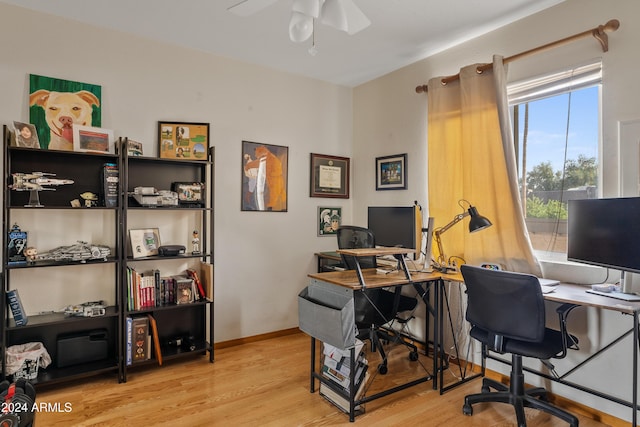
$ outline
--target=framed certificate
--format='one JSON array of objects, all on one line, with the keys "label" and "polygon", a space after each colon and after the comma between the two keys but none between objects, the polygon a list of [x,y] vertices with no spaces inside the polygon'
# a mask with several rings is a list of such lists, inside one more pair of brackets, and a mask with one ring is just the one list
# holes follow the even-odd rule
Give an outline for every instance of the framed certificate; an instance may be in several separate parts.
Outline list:
[{"label": "framed certificate", "polygon": [[342,198],[349,199],[349,179],[350,159],[345,157],[341,157],[311,153],[310,190],[310,197]]}]

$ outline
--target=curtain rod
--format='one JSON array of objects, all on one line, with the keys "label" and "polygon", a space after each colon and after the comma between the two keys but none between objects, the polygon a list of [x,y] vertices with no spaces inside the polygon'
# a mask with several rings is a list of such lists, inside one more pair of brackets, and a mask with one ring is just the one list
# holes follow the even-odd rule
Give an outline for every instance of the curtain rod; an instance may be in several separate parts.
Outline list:
[{"label": "curtain rod", "polygon": [[[567,43],[587,37],[592,36],[599,41],[604,52],[608,52],[608,38],[607,31],[615,31],[620,27],[620,23],[617,19],[613,19],[604,24],[594,28],[539,47],[504,58],[503,61],[505,64],[512,61],[541,52]],[[459,74],[449,76],[441,79],[443,85],[455,81],[459,79]],[[491,68],[492,64],[488,63],[477,66],[477,72],[481,73]],[[416,93],[426,93],[428,89],[427,85],[420,85],[415,88]]]}]

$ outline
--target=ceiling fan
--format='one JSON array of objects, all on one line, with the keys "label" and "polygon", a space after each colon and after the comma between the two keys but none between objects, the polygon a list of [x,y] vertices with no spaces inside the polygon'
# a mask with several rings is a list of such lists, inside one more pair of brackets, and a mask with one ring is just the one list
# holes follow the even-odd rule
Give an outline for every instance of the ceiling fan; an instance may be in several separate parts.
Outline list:
[{"label": "ceiling fan", "polygon": [[[289,31],[290,39],[295,42],[304,42],[314,33],[314,20],[318,20],[323,24],[328,25],[352,35],[368,27],[372,23],[352,0],[293,0],[291,19],[289,25]],[[244,0],[228,8],[228,11],[240,16],[248,16],[269,6],[279,0]]]}]

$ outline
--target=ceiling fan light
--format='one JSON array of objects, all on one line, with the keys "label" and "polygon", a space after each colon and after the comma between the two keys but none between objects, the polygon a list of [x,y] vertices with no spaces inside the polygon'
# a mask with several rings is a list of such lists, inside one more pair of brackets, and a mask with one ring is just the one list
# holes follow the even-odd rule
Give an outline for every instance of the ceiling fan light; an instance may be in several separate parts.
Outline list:
[{"label": "ceiling fan light", "polygon": [[292,9],[294,12],[298,12],[311,17],[318,18],[320,14],[320,6],[321,0],[293,0],[293,4]]},{"label": "ceiling fan light", "polygon": [[346,13],[343,4],[341,0],[325,0],[322,8],[322,12],[321,23],[328,25],[345,32],[348,30],[348,25]]},{"label": "ceiling fan light", "polygon": [[307,40],[312,35],[313,31],[313,17],[305,15],[299,12],[293,11],[289,25],[289,34],[291,41],[299,43]]},{"label": "ceiling fan light", "polygon": [[322,10],[322,23],[332,26],[351,35],[363,30],[371,24],[371,22],[352,0],[325,0]]}]

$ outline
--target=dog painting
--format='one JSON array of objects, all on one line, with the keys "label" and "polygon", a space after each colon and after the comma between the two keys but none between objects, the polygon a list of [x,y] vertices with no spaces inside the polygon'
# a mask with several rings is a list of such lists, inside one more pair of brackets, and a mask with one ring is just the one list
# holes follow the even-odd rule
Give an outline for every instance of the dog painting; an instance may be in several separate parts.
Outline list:
[{"label": "dog painting", "polygon": [[30,121],[35,124],[39,132],[39,139],[42,147],[54,150],[68,150],[73,151],[73,125],[100,127],[101,123],[100,113],[101,101],[101,90],[100,86],[34,75],[30,75],[30,92],[29,96],[30,114]]},{"label": "dog painting", "polygon": [[241,205],[242,211],[262,211],[287,212],[287,180],[288,158],[288,147],[262,144],[247,141],[243,141],[242,151],[243,159],[243,181],[242,186],[243,192]]}]

